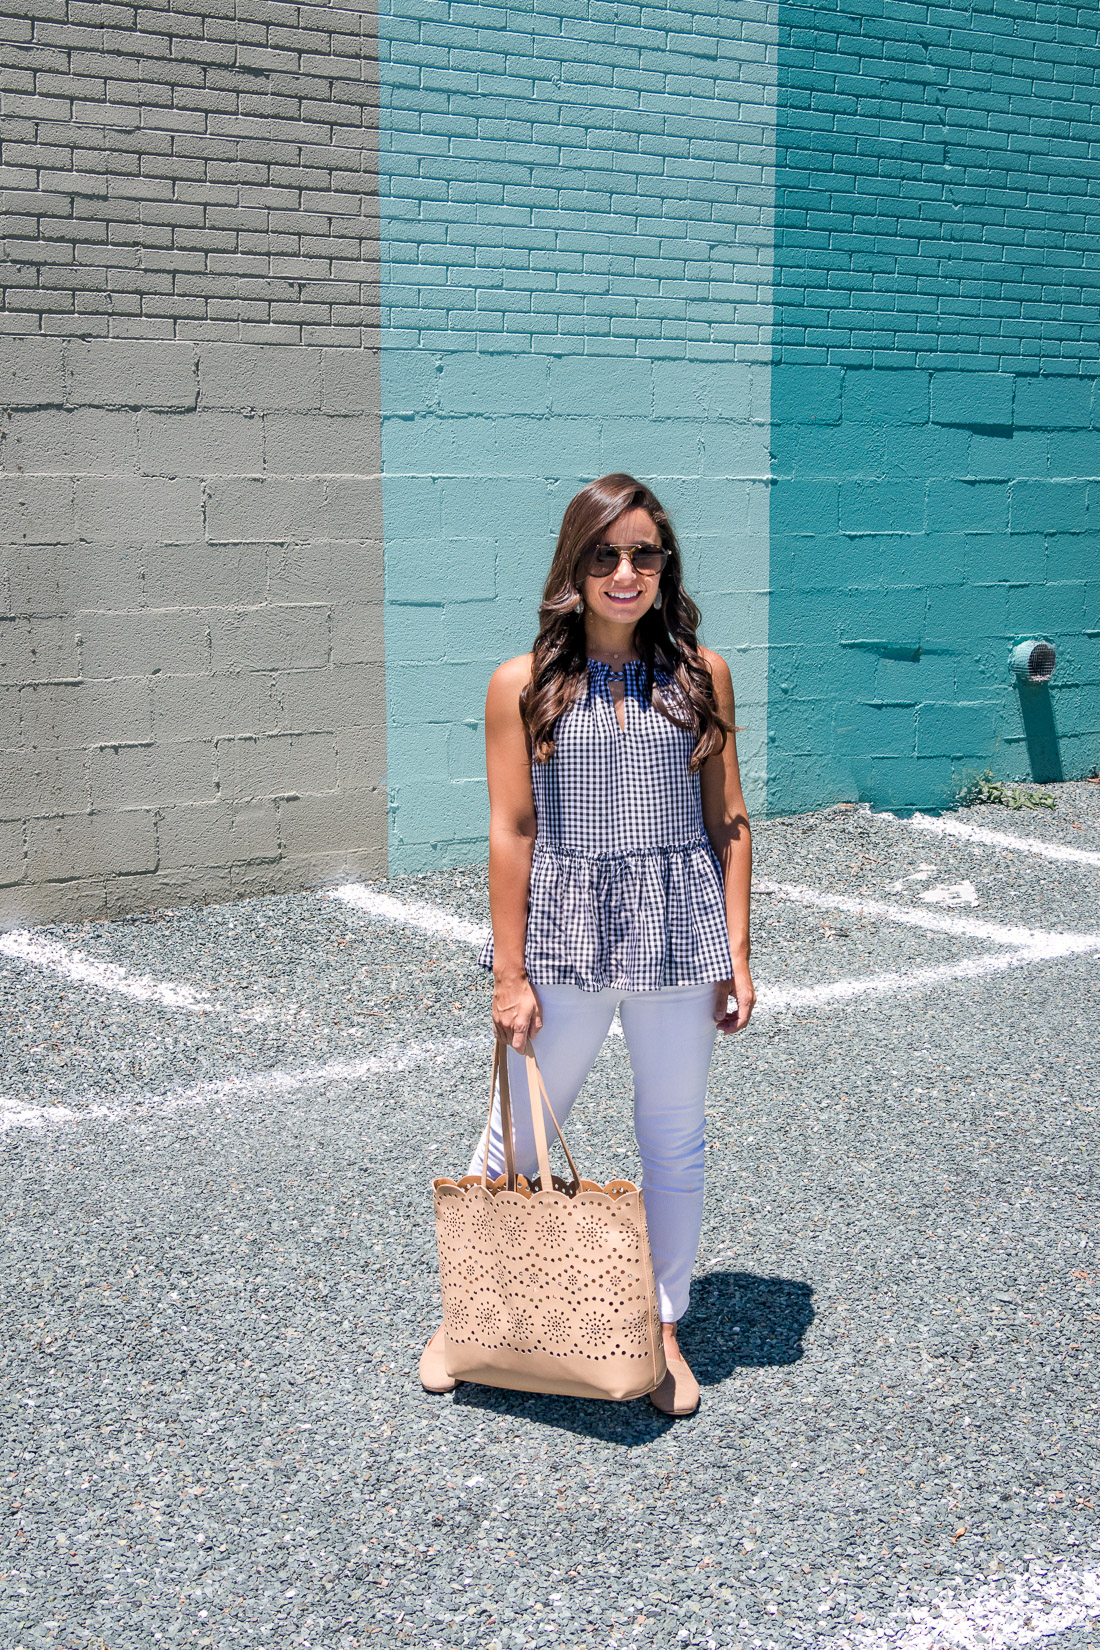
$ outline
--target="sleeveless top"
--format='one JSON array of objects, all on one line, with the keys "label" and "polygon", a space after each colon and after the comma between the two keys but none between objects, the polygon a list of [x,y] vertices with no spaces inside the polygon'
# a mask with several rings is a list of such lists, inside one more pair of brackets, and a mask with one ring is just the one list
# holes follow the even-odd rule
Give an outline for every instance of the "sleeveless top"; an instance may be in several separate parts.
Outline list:
[{"label": "sleeveless top", "polygon": [[[688,768],[697,735],[674,725],[650,701],[640,660],[624,665],[624,728],[619,727],[605,663],[589,660],[587,688],[556,722],[554,754],[547,763],[531,762],[537,830],[532,862],[525,953],[526,974],[533,985],[568,983],[591,993],[607,987],[633,992],[726,979],[732,976],[721,868],[704,829],[699,775]],[[667,703],[674,703],[680,691],[670,676],[658,670],[655,678]],[[493,967],[492,937],[478,958],[481,967]]]}]

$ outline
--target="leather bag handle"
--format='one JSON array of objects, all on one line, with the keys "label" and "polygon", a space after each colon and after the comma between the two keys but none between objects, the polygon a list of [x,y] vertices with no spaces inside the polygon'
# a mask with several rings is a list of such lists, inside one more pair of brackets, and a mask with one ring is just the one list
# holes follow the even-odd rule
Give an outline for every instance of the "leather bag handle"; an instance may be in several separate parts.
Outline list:
[{"label": "leather bag handle", "polygon": [[[516,1182],[513,1124],[509,1081],[506,1057],[502,1058],[502,1045],[498,1038],[494,1042],[490,1103],[489,1130],[491,1127],[494,1089],[499,1083],[501,1116],[501,1126],[508,1190],[515,1191]],[[483,1164],[483,1185],[487,1186],[488,1132],[487,1134],[485,1158]]]},{"label": "leather bag handle", "polygon": [[[526,1069],[533,1128],[538,1149],[540,1137],[544,1144],[546,1139],[543,1106],[550,1117],[572,1174],[574,1190],[579,1190],[580,1176],[550,1103],[547,1091],[538,1066],[533,1045],[529,1038],[525,1048]],[[547,1150],[545,1171],[542,1165],[542,1154],[538,1155],[543,1189],[549,1191],[552,1187]]]},{"label": "leather bag handle", "polygon": [[[549,1114],[572,1174],[574,1192],[579,1188],[581,1178],[551,1106],[532,1043],[528,1039],[524,1051],[533,1132],[541,1185],[544,1190],[552,1190],[553,1183],[543,1109]],[[495,1039],[493,1056],[488,1124],[482,1174],[482,1185],[488,1190],[488,1145],[492,1119],[494,1092],[499,1086],[501,1126],[508,1191],[516,1191],[513,1120],[506,1045]]]}]

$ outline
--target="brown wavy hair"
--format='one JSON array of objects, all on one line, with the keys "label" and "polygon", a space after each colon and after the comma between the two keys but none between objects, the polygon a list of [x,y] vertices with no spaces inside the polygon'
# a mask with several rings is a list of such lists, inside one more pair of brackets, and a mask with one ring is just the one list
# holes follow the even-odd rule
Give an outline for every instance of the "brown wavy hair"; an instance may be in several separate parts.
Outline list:
[{"label": "brown wavy hair", "polygon": [[[643,692],[672,723],[697,733],[690,769],[697,771],[711,754],[723,749],[730,727],[717,708],[711,674],[698,644],[699,610],[684,589],[680,548],[667,514],[650,488],[627,474],[615,473],[594,480],[574,495],[565,512],[540,605],[540,629],[533,648],[531,681],[520,696],[520,708],[535,761],[546,762],[554,752],[554,728],[563,711],[583,692],[588,672],[584,614],[576,612],[585,560],[604,532],[625,511],[642,508],[653,518],[668,558],[660,578],[661,607],[645,613],[635,628],[634,643],[643,666]],[[672,679],[663,692],[655,679],[658,670]]]}]

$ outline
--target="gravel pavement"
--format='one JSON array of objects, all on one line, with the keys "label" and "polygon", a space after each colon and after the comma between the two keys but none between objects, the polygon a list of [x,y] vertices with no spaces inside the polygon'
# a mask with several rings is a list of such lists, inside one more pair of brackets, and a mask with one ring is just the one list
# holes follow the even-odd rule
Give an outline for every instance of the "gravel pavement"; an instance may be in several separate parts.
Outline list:
[{"label": "gravel pavement", "polygon": [[[1100,944],[1100,784],[1060,785],[1052,814],[979,807],[949,818],[1085,856],[1060,860],[922,831],[913,823],[849,807],[758,826],[754,931],[761,1010],[744,1036],[722,1042],[712,1068],[704,1239],[682,1340],[704,1387],[698,1415],[672,1424],[644,1401],[620,1406],[463,1387],[445,1399],[421,1392],[415,1362],[438,1312],[428,1180],[464,1167],[486,1103],[489,989],[470,944],[312,893],[0,936],[4,1236],[0,1650],[147,1650],[157,1645],[516,1650],[520,1647],[992,1647],[1100,1648],[1098,1114],[1096,1037]],[[575,1113],[569,1137],[585,1174],[634,1173],[625,1045],[609,1037]],[[488,920],[482,868],[393,879],[384,891],[474,924]]]}]

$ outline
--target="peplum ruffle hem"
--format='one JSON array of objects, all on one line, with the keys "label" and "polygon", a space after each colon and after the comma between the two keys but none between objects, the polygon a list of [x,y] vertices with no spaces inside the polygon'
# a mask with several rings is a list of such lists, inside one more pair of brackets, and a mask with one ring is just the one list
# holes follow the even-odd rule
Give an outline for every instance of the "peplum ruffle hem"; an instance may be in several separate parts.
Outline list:
[{"label": "peplum ruffle hem", "polygon": [[[732,972],[720,865],[706,836],[688,842],[607,853],[585,853],[536,841],[532,864],[525,962],[531,984],[570,984],[590,993],[605,989],[645,991],[731,978]],[[492,969],[493,945],[491,937],[480,954],[479,965]]]}]

